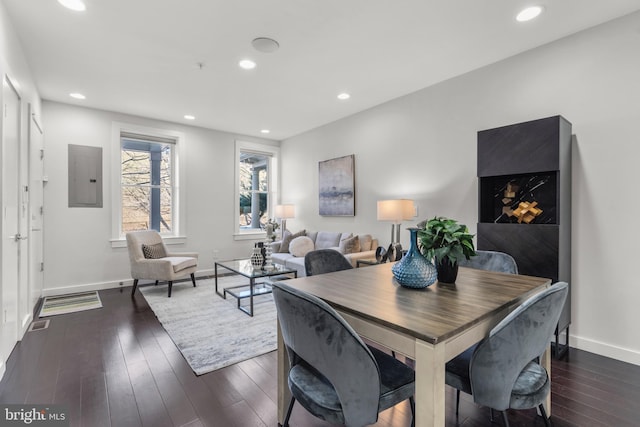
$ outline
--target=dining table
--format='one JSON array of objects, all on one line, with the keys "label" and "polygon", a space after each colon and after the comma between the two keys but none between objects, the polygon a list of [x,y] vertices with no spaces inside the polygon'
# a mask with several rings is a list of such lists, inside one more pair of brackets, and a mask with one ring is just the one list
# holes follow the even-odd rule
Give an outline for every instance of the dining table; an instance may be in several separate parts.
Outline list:
[{"label": "dining table", "polygon": [[[509,274],[460,267],[455,283],[449,284],[436,282],[430,286],[418,289],[403,287],[395,279],[391,270],[393,263],[383,263],[377,265],[288,280],[288,285],[319,297],[335,309],[362,338],[413,360],[415,369],[415,427],[445,426],[445,366],[447,362],[481,340],[504,317],[526,299],[551,285],[551,279],[530,276]],[[278,325],[277,375],[278,379],[278,423],[282,426],[290,396],[287,381],[289,363],[281,332]],[[551,375],[550,347],[541,358],[541,363]],[[547,415],[551,416],[550,393],[545,404]]]}]

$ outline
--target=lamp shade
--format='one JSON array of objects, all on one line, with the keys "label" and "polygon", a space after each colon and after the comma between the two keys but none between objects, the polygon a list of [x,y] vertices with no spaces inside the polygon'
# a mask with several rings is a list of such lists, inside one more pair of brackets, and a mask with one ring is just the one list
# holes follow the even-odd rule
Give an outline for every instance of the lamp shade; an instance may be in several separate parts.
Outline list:
[{"label": "lamp shade", "polygon": [[413,200],[407,199],[397,199],[393,200],[382,200],[377,202],[377,219],[381,221],[389,221],[400,224],[403,220],[407,220],[413,218],[415,210]]},{"label": "lamp shade", "polygon": [[280,205],[276,205],[274,215],[277,218],[283,219],[287,219],[294,218],[295,216],[295,206],[291,204],[284,204]]}]

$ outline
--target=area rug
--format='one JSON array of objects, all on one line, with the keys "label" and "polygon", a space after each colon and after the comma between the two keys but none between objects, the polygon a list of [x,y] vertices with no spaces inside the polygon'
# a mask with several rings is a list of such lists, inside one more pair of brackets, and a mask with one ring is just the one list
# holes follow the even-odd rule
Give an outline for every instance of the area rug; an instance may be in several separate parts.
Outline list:
[{"label": "area rug", "polygon": [[38,317],[44,317],[71,313],[88,310],[102,308],[102,304],[98,292],[94,291],[87,292],[55,296],[45,297]]},{"label": "area rug", "polygon": [[[237,300],[229,295],[224,299],[215,293],[214,279],[199,279],[196,288],[192,287],[190,282],[174,284],[171,298],[167,297],[167,286],[147,286],[139,288],[152,310],[195,373],[199,375],[209,372],[249,359],[276,349],[277,345],[276,322],[276,310],[271,293],[254,298],[254,317],[249,316],[237,308]],[[248,279],[241,276],[225,276],[219,280],[219,288],[248,283]],[[243,305],[249,303],[248,299],[244,299]]]}]

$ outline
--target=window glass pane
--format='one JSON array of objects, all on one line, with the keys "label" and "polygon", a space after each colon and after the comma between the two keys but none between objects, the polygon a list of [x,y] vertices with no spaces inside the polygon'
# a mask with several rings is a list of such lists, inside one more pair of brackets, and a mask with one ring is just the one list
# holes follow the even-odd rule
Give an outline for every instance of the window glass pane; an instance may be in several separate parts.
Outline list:
[{"label": "window glass pane", "polygon": [[122,231],[125,233],[129,231],[141,230],[145,230],[149,229],[150,213],[150,187],[124,186],[122,188]]},{"label": "window glass pane", "polygon": [[159,191],[161,192],[160,203],[160,232],[170,232],[172,229],[172,192],[171,188],[163,188]]},{"label": "window glass pane", "polygon": [[153,229],[162,232],[171,232],[173,227],[173,183],[172,152],[174,145],[136,139],[122,138],[121,160],[122,232],[134,230]]},{"label": "window glass pane", "polygon": [[241,152],[240,156],[239,175],[239,225],[241,230],[256,229],[260,229],[268,219],[268,204],[269,173],[270,155],[250,152]]},{"label": "window glass pane", "polygon": [[150,182],[150,153],[141,151],[122,149],[122,166],[121,170],[122,180],[122,185],[148,185]]}]

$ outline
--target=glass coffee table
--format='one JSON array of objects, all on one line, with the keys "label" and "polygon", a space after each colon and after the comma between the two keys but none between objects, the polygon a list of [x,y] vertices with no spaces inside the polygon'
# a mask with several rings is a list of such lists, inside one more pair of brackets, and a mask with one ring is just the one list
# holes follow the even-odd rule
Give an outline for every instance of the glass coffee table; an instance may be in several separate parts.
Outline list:
[{"label": "glass coffee table", "polygon": [[[281,265],[273,265],[273,269],[267,269],[263,270],[254,268],[249,259],[242,259],[238,260],[220,261],[215,262],[214,268],[215,274],[215,292],[225,300],[227,293],[237,299],[237,308],[249,315],[253,317],[254,303],[254,297],[271,293],[272,289],[269,279],[275,276],[286,275],[293,275],[293,279],[297,277],[297,270],[288,268]],[[222,293],[218,289],[218,267],[224,268],[249,279],[249,284],[230,287],[222,289]],[[241,305],[241,300],[249,298],[249,307]],[[264,279],[259,282],[258,279]]]}]

